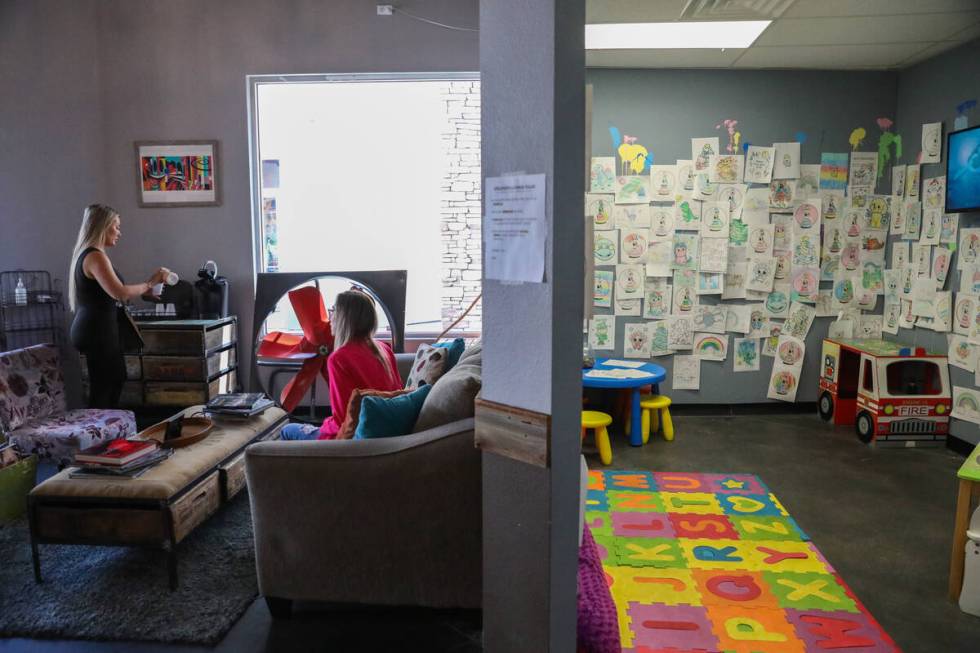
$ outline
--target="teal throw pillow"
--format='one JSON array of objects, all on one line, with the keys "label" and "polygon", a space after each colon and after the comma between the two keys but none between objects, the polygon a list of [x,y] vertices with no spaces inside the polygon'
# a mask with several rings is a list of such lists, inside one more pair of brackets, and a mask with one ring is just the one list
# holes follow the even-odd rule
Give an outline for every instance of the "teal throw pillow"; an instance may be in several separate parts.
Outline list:
[{"label": "teal throw pillow", "polygon": [[433,347],[439,347],[448,349],[448,357],[444,373],[447,372],[454,367],[462,355],[465,349],[465,341],[461,338],[457,338],[449,342],[435,343]]},{"label": "teal throw pillow", "polygon": [[367,439],[397,436],[411,433],[425,399],[432,387],[431,385],[423,385],[413,392],[390,398],[384,398],[377,396],[366,396],[362,399],[360,415],[354,439]]}]

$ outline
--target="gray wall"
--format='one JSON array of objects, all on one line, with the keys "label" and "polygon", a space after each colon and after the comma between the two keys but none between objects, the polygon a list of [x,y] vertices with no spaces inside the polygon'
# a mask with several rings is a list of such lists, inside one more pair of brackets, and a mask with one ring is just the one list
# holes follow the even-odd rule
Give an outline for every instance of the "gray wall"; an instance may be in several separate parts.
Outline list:
[{"label": "gray wall", "polygon": [[[965,45],[902,71],[898,83],[897,127],[906,148],[903,159],[907,163],[913,163],[921,149],[921,124],[942,121],[944,130],[942,163],[922,165],[921,179],[945,175],[947,156],[944,136],[952,130],[956,114],[956,106],[965,100],[980,98],[980,41],[974,41]],[[896,339],[933,349],[945,351],[947,345],[945,334],[938,334],[926,329],[915,328],[910,330],[901,329]],[[953,420],[952,433],[961,439],[974,443],[980,442],[980,427],[969,422]],[[974,387],[973,374],[950,365],[951,382],[956,385]],[[961,213],[959,222],[960,228],[980,226],[980,213]],[[959,273],[955,271],[956,257],[954,254],[953,272],[947,281],[947,290],[959,291]],[[970,127],[980,123],[980,108],[968,112]]]},{"label": "gray wall", "polygon": [[[718,136],[723,148],[729,140],[725,128],[714,128],[725,119],[738,119],[743,142],[761,145],[795,140],[796,132],[806,132],[807,138],[801,149],[801,163],[819,164],[821,152],[849,152],[848,138],[855,127],[864,126],[869,135],[862,150],[873,151],[877,141],[876,117],[895,117],[898,74],[887,72],[776,71],[590,70],[587,81],[594,85],[592,144],[592,156],[611,156],[614,151],[608,128],[613,124],[624,134],[634,136],[654,154],[654,164],[672,164],[678,159],[691,159],[691,137]],[[732,373],[732,355],[724,362],[701,362],[701,391],[671,390],[673,356],[659,357],[654,361],[667,369],[667,382],[660,387],[677,403],[733,404],[765,402],[773,358],[763,357],[760,372]],[[796,400],[815,401],[821,341],[832,318],[817,318],[809,334],[801,385]],[[617,356],[622,353],[624,323],[643,319],[621,316],[617,321]],[[890,175],[880,187],[879,192],[890,191]],[[717,303],[717,297],[702,297],[704,303]],[[596,314],[610,314],[612,309],[595,309]],[[730,300],[724,303],[740,304],[744,300]]]},{"label": "gray wall", "polygon": [[[377,18],[375,4],[358,0],[288,0],[273,2],[257,0],[172,1],[164,4],[113,0],[8,0],[0,4],[0,80],[9,92],[0,104],[0,194],[4,199],[0,268],[42,267],[64,276],[83,206],[98,200],[116,207],[123,216],[123,239],[111,257],[125,277],[141,281],[157,265],[167,265],[189,280],[206,259],[214,259],[231,282],[232,310],[240,316],[242,334],[252,334],[254,260],[249,173],[245,75],[287,73],[475,71],[479,67],[477,34],[446,30],[398,17]],[[137,208],[133,140],[218,138],[222,206],[210,208]],[[417,0],[411,9],[451,24],[476,26],[478,19],[477,1]],[[248,371],[250,335],[241,341],[242,369]]]}]

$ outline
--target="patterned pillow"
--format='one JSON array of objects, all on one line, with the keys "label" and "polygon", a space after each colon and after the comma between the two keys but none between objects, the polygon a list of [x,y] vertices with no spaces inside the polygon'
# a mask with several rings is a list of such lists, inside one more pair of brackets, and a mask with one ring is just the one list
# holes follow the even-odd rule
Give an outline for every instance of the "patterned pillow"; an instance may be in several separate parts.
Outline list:
[{"label": "patterned pillow", "polygon": [[409,390],[415,390],[424,385],[432,385],[444,374],[447,368],[447,362],[449,355],[448,349],[444,347],[434,347],[425,343],[418,348],[405,388]]},{"label": "patterned pillow", "polygon": [[384,391],[369,389],[355,389],[351,394],[349,399],[345,418],[338,432],[334,438],[338,440],[349,439],[353,439],[359,420],[362,403],[362,399],[366,396],[379,396],[385,398],[389,398],[406,394],[411,391],[407,389],[392,391]]},{"label": "patterned pillow", "polygon": [[0,422],[6,429],[13,430],[35,419],[62,414],[66,409],[64,381],[60,367],[58,349],[51,345],[37,345],[0,354]]}]

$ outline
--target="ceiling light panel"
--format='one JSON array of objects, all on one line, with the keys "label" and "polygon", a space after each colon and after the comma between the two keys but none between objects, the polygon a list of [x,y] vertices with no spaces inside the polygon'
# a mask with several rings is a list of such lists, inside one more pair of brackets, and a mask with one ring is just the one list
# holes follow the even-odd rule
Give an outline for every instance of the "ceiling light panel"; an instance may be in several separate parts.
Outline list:
[{"label": "ceiling light panel", "polygon": [[639,49],[697,49],[748,48],[769,25],[771,21],[720,21],[599,24],[586,25],[586,49],[594,50]]}]

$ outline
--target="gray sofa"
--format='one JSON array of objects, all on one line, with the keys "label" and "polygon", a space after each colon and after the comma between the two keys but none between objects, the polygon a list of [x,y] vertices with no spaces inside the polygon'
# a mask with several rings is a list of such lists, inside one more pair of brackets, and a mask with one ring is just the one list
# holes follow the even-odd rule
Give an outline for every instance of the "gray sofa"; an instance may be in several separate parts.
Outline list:
[{"label": "gray sofa", "polygon": [[[473,418],[414,434],[376,440],[263,442],[246,449],[246,473],[251,502],[259,588],[274,616],[288,616],[294,600],[389,605],[472,608],[481,607],[482,525],[481,457],[474,445]],[[400,371],[412,362],[399,356]]]}]

